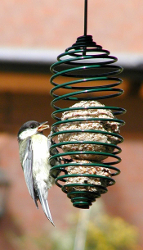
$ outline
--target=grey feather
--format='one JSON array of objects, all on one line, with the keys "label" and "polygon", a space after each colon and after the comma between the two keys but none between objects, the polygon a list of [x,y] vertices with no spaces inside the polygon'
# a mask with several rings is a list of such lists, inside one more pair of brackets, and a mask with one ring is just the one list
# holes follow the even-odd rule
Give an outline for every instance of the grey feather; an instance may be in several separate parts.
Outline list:
[{"label": "grey feather", "polygon": [[27,187],[31,196],[34,201],[37,208],[38,208],[38,205],[34,189],[33,171],[32,167],[33,165],[33,153],[31,140],[29,137],[27,140],[27,146],[25,150],[25,156],[23,160],[23,163],[22,163],[25,179]]},{"label": "grey feather", "polygon": [[51,214],[48,203],[47,199],[45,199],[41,191],[40,187],[37,187],[37,190],[40,202],[42,206],[44,212],[48,219],[52,224],[54,226],[55,226],[54,222],[53,222]]}]

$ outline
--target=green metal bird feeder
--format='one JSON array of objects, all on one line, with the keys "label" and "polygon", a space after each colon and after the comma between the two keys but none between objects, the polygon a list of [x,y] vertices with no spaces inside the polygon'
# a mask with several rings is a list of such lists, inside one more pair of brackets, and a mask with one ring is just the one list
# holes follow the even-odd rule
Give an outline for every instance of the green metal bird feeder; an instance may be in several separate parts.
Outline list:
[{"label": "green metal bird feeder", "polygon": [[110,55],[110,51],[102,49],[102,46],[96,44],[93,40],[91,35],[87,35],[87,0],[85,0],[84,19],[84,35],[77,38],[76,42],[57,57],[57,62],[50,67],[53,74],[51,78],[51,84],[55,86],[51,89],[51,94],[54,98],[51,104],[55,110],[51,115],[56,121],[52,126],[52,141],[50,162],[52,166],[51,171],[51,175],[55,178],[55,182],[70,199],[75,207],[86,209],[102,194],[108,192],[107,187],[115,183],[114,176],[118,175],[121,171],[114,166],[122,160],[118,155],[122,149],[117,145],[123,141],[123,137],[119,133],[119,127],[124,125],[124,121],[115,117],[124,113],[124,109],[120,107],[107,106],[103,104],[103,100],[120,96],[124,91],[118,87],[123,81],[116,76],[122,72],[122,68],[116,65],[117,58]]}]

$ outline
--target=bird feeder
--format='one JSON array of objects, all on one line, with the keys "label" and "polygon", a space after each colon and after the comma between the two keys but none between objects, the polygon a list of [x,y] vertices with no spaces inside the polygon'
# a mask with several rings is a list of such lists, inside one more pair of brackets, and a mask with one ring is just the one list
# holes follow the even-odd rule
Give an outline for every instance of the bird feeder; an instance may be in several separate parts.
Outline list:
[{"label": "bird feeder", "polygon": [[[120,126],[124,125],[124,121],[117,117],[125,112],[124,108],[118,107],[110,106],[110,98],[114,98],[122,94],[123,90],[117,87],[123,82],[117,75],[122,72],[122,68],[116,65],[117,58],[110,55],[109,51],[102,48],[102,46],[95,43],[91,35],[87,35],[87,0],[85,0],[84,13],[84,35],[77,38],[76,42],[57,57],[57,61],[50,67],[53,74],[51,78],[51,83],[54,87],[52,88],[51,93],[53,100],[51,104],[55,110],[52,115],[56,122],[52,125],[52,141],[50,162],[52,166],[50,173],[55,178],[55,182],[67,195],[75,207],[86,209],[102,194],[108,192],[107,188],[115,183],[114,176],[118,175],[121,171],[115,165],[119,163],[122,159],[117,155],[121,152],[121,148],[117,145],[123,141],[123,137],[119,133]],[[103,103],[108,100],[108,106]]]}]

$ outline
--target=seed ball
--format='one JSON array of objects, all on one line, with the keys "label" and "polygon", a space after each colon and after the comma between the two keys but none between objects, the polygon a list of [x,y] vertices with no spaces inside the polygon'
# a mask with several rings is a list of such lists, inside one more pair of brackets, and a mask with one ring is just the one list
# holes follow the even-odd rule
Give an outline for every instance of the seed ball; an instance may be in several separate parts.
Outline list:
[{"label": "seed ball", "polygon": [[[112,177],[112,175],[110,169],[103,167],[96,167],[96,163],[94,162],[89,161],[85,160],[73,160],[72,163],[75,163],[75,166],[68,166],[67,168],[67,172],[69,176],[66,180],[66,185],[69,184],[73,184],[72,188],[71,186],[67,187],[67,191],[75,190],[80,191],[88,191],[95,192],[98,190],[98,186],[100,187],[101,185],[105,187],[107,187],[110,181],[108,178],[102,178],[103,176],[108,177]],[[84,176],[84,174],[95,175],[99,176],[98,177],[88,176]],[[88,185],[84,185],[85,184],[92,184],[96,185],[96,187]],[[95,163],[95,166],[90,166],[90,163]],[[84,184],[80,186],[75,185],[74,187],[74,184]],[[72,175],[75,174],[77,175],[74,177],[70,176],[71,175]],[[83,164],[88,164],[86,165],[81,165]]]},{"label": "seed ball", "polygon": [[[96,101],[82,101],[77,103],[70,107],[77,110],[70,110],[62,113],[61,121],[66,121],[66,123],[61,124],[57,127],[57,131],[61,132],[66,130],[66,133],[59,133],[58,138],[59,142],[65,142],[65,145],[61,145],[64,152],[74,152],[76,153],[71,155],[71,158],[85,160],[91,160],[100,162],[101,161],[108,157],[108,156],[103,153],[112,153],[114,149],[110,144],[115,144],[119,143],[119,138],[115,135],[111,135],[111,133],[119,133],[119,123],[113,120],[115,118],[111,110],[105,109],[105,105],[102,104]],[[85,132],[85,130],[93,130],[96,132]],[[89,118],[95,118],[98,120],[86,120]],[[75,121],[72,119],[82,119],[79,121]],[[75,142],[71,144],[67,144],[67,142]],[[81,142],[76,144],[75,141],[80,141]],[[71,131],[78,130],[76,133]],[[85,109],[77,109],[75,108],[83,108]],[[82,151],[86,151],[86,153],[82,153]],[[73,121],[68,122],[69,119]],[[91,151],[94,153],[87,153]],[[77,153],[75,151],[81,151]],[[81,143],[85,141],[86,143]],[[105,120],[100,119],[104,118]],[[89,143],[92,142],[93,144]]]}]

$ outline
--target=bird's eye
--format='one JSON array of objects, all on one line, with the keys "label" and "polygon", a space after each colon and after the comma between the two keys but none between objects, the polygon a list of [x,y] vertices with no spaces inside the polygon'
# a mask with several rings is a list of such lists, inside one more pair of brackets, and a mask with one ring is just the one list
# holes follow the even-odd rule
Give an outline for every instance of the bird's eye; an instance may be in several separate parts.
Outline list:
[{"label": "bird's eye", "polygon": [[35,126],[36,125],[32,124],[31,123],[30,128],[35,128]]}]

